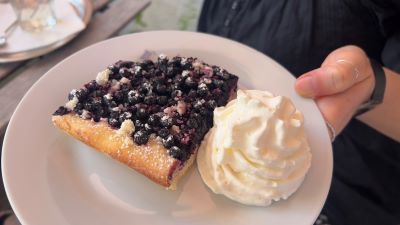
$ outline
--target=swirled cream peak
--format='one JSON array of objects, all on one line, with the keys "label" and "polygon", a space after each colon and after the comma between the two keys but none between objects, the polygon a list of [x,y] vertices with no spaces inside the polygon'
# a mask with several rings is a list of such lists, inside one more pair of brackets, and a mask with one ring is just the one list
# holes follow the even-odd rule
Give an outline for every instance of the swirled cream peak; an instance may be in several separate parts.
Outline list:
[{"label": "swirled cream peak", "polygon": [[303,124],[303,114],[297,110],[289,98],[282,96],[275,96],[266,91],[248,90],[238,90],[236,99],[229,102],[227,106],[218,108],[214,112],[214,127],[209,131],[200,148],[197,159],[199,172],[204,181],[215,193],[222,194],[233,200],[244,204],[262,206],[267,206],[274,200],[285,199],[295,192],[301,184],[310,166],[311,160],[311,155]]}]

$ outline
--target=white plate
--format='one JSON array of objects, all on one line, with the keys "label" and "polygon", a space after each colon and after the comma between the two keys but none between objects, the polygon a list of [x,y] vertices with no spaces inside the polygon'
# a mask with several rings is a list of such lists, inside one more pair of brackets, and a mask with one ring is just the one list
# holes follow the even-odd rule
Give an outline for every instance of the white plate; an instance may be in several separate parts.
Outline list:
[{"label": "white plate", "polygon": [[[80,51],[58,64],[40,79],[27,93],[17,108],[9,124],[3,145],[2,168],[5,188],[14,211],[24,225],[104,224],[257,224],[284,224],[311,225],[318,215],[325,201],[329,189],[332,172],[332,149],[324,122],[314,102],[299,97],[293,89],[294,79],[288,71],[266,56],[244,45],[218,37],[196,33],[172,31],[157,31],[123,36],[102,42]],[[195,167],[184,178],[176,192],[167,191],[130,169],[76,141],[53,127],[50,117],[57,107],[65,103],[67,94],[71,89],[80,87],[108,65],[120,59],[138,60],[145,50],[174,55],[195,56],[211,64],[219,65],[240,76],[240,85],[247,88],[268,90],[276,94],[290,96],[296,105],[305,115],[305,126],[308,134],[313,156],[311,169],[299,190],[287,200],[276,203],[267,208],[249,207],[235,203],[221,196],[211,193],[203,183]]]}]

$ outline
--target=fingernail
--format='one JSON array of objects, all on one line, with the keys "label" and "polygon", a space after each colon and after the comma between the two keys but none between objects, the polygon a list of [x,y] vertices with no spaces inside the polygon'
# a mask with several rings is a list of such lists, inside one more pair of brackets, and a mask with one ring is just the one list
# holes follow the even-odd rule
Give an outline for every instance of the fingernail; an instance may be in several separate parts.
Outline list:
[{"label": "fingernail", "polygon": [[305,97],[314,97],[315,94],[313,84],[313,76],[302,76],[301,78],[300,76],[296,82],[296,83],[295,87],[297,92],[301,95]]}]

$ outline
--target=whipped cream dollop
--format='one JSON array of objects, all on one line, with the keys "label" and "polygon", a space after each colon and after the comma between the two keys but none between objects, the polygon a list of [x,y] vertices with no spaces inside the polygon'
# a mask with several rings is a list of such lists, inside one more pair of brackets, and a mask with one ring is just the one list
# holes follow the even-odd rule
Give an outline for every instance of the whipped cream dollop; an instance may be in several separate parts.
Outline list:
[{"label": "whipped cream dollop", "polygon": [[203,180],[211,190],[218,194],[222,194],[235,201],[248,205],[265,206],[270,205],[272,201],[276,201],[287,198],[298,189],[310,167],[311,159],[310,148],[305,134],[303,114],[297,110],[289,98],[282,96],[275,96],[266,91],[248,90],[238,90],[236,99],[231,101],[226,107],[219,107],[214,112],[214,127],[209,131],[200,147],[197,158],[198,168]]}]

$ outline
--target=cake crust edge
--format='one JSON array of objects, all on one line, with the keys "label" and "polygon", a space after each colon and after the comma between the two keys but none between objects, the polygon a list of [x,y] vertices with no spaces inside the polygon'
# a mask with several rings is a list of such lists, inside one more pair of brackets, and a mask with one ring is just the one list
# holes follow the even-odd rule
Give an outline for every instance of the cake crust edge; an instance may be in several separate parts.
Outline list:
[{"label": "cake crust edge", "polygon": [[171,190],[175,190],[178,181],[192,165],[196,154],[196,149],[186,161],[182,162],[170,156],[167,150],[154,137],[150,137],[148,143],[144,145],[137,145],[130,135],[118,133],[118,130],[112,128],[105,122],[95,122],[91,120],[86,120],[81,118],[75,114],[67,114],[62,116],[58,115],[52,116],[52,121],[54,125],[66,133],[98,151],[103,153],[135,170],[149,178],[153,181]]}]

